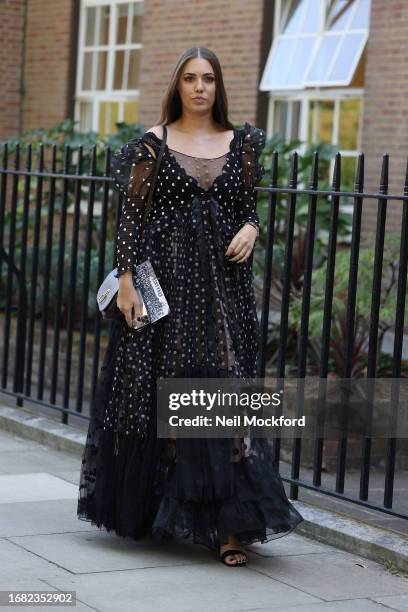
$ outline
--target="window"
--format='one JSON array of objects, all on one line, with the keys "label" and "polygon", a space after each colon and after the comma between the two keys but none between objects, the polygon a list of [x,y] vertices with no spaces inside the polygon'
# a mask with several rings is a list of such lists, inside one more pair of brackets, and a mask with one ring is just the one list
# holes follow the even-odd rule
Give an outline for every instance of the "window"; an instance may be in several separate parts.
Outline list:
[{"label": "window", "polygon": [[260,84],[260,90],[269,91],[268,135],[281,134],[286,142],[297,139],[304,143],[299,147],[300,153],[309,144],[324,142],[334,145],[342,154],[342,181],[346,187],[352,185],[356,160],[360,144],[360,122],[364,81],[365,46],[369,32],[370,0],[275,0],[274,39]]},{"label": "window", "polygon": [[293,140],[298,139],[300,131],[299,129],[300,121],[301,101],[294,99],[291,100],[287,99],[281,99],[283,100],[276,99],[274,107],[274,120],[273,133],[277,133],[283,135],[286,142]]},{"label": "window", "polygon": [[76,92],[76,118],[82,131],[94,130],[102,136],[114,132],[116,122],[124,121],[130,123],[137,122],[139,117],[138,106],[141,52],[142,48],[141,40],[143,11],[143,0],[135,0],[128,2],[116,0],[82,0],[81,4]]},{"label": "window", "polygon": [[332,2],[325,0],[277,0],[275,22],[276,23],[274,41],[269,54],[260,86],[261,92],[279,89],[299,89],[310,86],[346,86],[350,83],[367,41],[370,9],[370,0],[339,0]]},{"label": "window", "polygon": [[[361,127],[361,96],[351,89],[334,94],[330,91],[308,91],[292,97],[273,97],[272,104],[273,113],[271,126],[268,130],[268,134],[281,134],[287,143],[292,140],[299,140],[303,142],[302,146],[298,147],[300,154],[307,146],[322,142],[336,146],[336,150],[342,154],[342,186],[353,188],[356,161],[359,151]],[[333,162],[328,170],[332,172]]]}]

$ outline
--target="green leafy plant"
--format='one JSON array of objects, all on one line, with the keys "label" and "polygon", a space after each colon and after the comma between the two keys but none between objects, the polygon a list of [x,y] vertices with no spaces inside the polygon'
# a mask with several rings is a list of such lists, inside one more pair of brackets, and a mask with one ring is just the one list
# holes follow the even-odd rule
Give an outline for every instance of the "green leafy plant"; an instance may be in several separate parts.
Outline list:
[{"label": "green leafy plant", "polygon": [[[277,187],[289,186],[289,180],[291,173],[292,158],[303,143],[299,140],[292,140],[286,144],[281,135],[275,135],[267,141],[261,156],[261,162],[265,168],[266,172],[259,186],[264,187],[270,186],[271,178],[272,159],[275,151],[278,155]],[[333,187],[329,181],[328,170],[337,150],[336,147],[322,142],[305,146],[302,154],[298,153],[298,188],[310,188],[312,166],[314,154],[318,154],[318,187],[322,190],[329,190]],[[331,204],[329,196],[319,196],[317,203],[316,228],[316,240],[326,246],[330,220],[330,210]],[[302,229],[306,228],[308,217],[308,195],[299,194],[297,197],[295,219],[295,235]],[[346,238],[350,233],[352,216],[340,209],[337,226],[338,236]],[[261,227],[266,230],[269,194],[265,192],[259,192],[258,197]],[[289,198],[289,194],[278,194],[276,217],[278,221],[286,217]],[[278,225],[278,236],[283,233],[283,224]]]},{"label": "green leafy plant", "polygon": [[[375,260],[375,247],[361,247],[359,254],[353,352],[352,376],[363,375],[366,363],[366,352],[370,322],[373,277]],[[350,256],[349,249],[337,252],[334,278],[333,301],[331,322],[332,332],[330,340],[330,354],[333,369],[340,375],[344,375],[345,366],[344,355],[346,332],[346,317]],[[379,317],[378,351],[380,355],[384,334],[394,325],[397,302],[396,286],[398,279],[399,244],[400,237],[398,232],[389,232],[385,241],[384,250]],[[309,339],[311,347],[317,360],[320,353],[324,310],[324,301],[326,281],[326,265],[322,265],[312,271],[312,286],[310,304],[309,329]],[[297,290],[292,293],[292,302],[289,314],[289,325],[300,334],[302,299],[302,290]],[[405,306],[405,321],[408,314],[408,302]]]},{"label": "green leafy plant", "polygon": [[[44,149],[44,172],[50,172],[52,168],[52,147],[56,148],[56,173],[63,172],[66,146],[70,148],[71,153],[67,167],[67,174],[76,174],[79,150],[82,147],[82,167],[81,174],[90,174],[93,150],[96,154],[96,176],[105,173],[106,147],[109,146],[113,152],[130,139],[141,135],[144,131],[143,125],[119,123],[117,133],[102,139],[95,132],[83,133],[78,130],[74,121],[67,120],[47,129],[39,129],[24,132],[18,139],[7,140],[7,144],[10,168],[14,167],[14,158],[18,143],[20,155],[20,168],[25,169],[30,144],[32,153],[32,170],[38,170],[40,149]],[[80,312],[81,290],[83,285],[86,244],[84,238],[87,223],[86,208],[89,196],[89,181],[82,180],[80,192],[76,194],[74,180],[68,183],[66,206],[68,210],[64,259],[63,296],[63,311],[70,292],[68,272],[70,263],[72,231],[70,225],[77,195],[80,208],[77,262],[77,284],[75,290],[75,312]],[[105,252],[105,274],[112,268],[113,256],[114,231],[117,212],[117,196],[108,200],[107,236],[105,244],[101,245],[99,240],[102,219],[98,214],[94,214],[91,220],[92,227],[90,249],[90,258],[88,314],[91,320],[96,314],[95,294],[97,289],[97,274],[99,255],[102,245]],[[51,180],[43,177],[39,211],[40,237],[38,252],[38,296],[42,295],[42,289],[45,283],[45,229],[49,220],[48,205],[50,196]],[[53,226],[54,242],[52,246],[50,280],[50,316],[52,316],[55,302],[54,288],[56,276],[58,252],[59,246],[56,241],[63,205],[63,182],[57,178],[54,185],[53,206]],[[27,272],[27,285],[29,291],[33,249],[32,243],[36,222],[36,210],[39,181],[39,177],[31,176],[29,183],[27,221],[27,255],[25,263]],[[14,261],[20,267],[24,222],[24,206],[25,180],[21,177],[17,184],[18,189],[15,218]],[[12,220],[11,207],[6,206],[4,224],[5,229],[4,244],[8,244]],[[94,207],[100,205],[104,187],[102,182],[95,182]],[[0,288],[4,289],[6,281],[7,266],[3,266],[0,278]],[[0,307],[4,308],[6,291],[1,290]],[[42,312],[41,299],[36,306],[38,313]],[[0,150],[0,155],[4,150],[4,141]],[[16,287],[14,282],[14,300],[16,297]]]}]

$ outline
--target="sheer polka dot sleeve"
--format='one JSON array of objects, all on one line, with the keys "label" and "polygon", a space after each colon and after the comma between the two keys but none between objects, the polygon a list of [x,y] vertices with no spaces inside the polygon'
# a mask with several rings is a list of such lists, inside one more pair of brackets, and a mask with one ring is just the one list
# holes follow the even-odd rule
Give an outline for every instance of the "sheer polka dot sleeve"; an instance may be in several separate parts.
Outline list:
[{"label": "sheer polka dot sleeve", "polygon": [[256,211],[257,193],[253,188],[258,184],[265,173],[264,166],[260,163],[259,158],[261,152],[265,145],[265,132],[259,128],[253,126],[246,122],[243,130],[242,153],[241,157],[242,179],[242,184],[237,202],[237,219],[239,228],[249,221],[259,226],[259,218]]},{"label": "sheer polka dot sleeve", "polygon": [[145,144],[142,137],[131,140],[115,153],[112,159],[111,168],[111,173],[114,180],[114,186],[119,192],[122,197],[122,206],[117,241],[116,257],[117,265],[117,277],[130,269],[134,274],[137,263],[137,248],[140,237],[141,226],[146,203],[148,198],[151,177],[154,169],[155,159]]}]

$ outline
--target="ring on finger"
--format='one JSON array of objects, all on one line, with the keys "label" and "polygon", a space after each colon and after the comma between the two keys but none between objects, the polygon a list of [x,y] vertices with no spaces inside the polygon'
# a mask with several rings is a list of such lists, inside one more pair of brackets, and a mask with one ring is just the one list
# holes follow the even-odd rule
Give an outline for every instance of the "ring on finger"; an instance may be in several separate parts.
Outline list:
[{"label": "ring on finger", "polygon": [[234,256],[238,258],[232,260],[236,262],[234,263],[239,263],[242,258],[245,257],[246,257],[246,252],[240,252],[238,253]]}]

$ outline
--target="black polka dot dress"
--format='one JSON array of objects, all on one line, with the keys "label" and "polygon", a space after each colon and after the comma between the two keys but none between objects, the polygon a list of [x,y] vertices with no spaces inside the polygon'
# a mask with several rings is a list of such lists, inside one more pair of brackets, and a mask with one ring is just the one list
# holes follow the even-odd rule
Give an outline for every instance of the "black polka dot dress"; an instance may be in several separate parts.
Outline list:
[{"label": "black polka dot dress", "polygon": [[117,275],[134,270],[137,264],[150,260],[170,307],[170,314],[139,332],[132,330],[123,319],[115,323],[98,380],[81,468],[77,517],[136,540],[149,534],[155,539],[186,538],[215,550],[235,533],[243,544],[267,541],[291,532],[303,519],[287,497],[272,454],[271,441],[264,439],[158,439],[156,433],[156,380],[163,377],[200,377],[250,378],[256,376],[259,330],[252,276],[252,255],[242,263],[230,261],[224,255],[233,237],[245,223],[259,224],[254,187],[266,171],[258,159],[266,140],[264,131],[247,123],[235,130],[227,154],[214,158],[196,158],[165,147],[155,186],[152,207],[142,237],[140,233],[144,209],[161,141],[152,131],[131,140],[112,159],[112,176],[123,201],[117,244]]}]

